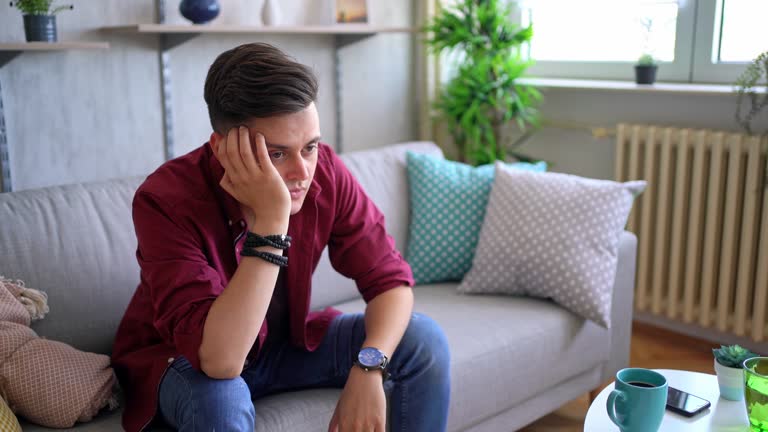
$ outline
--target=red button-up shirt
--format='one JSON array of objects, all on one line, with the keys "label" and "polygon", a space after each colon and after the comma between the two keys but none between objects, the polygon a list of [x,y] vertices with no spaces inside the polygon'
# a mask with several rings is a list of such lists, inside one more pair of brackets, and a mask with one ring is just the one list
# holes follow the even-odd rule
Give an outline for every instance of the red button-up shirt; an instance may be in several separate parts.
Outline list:
[{"label": "red button-up shirt", "polygon": [[[133,220],[138,242],[137,257],[141,270],[140,281],[116,334],[112,358],[113,365],[127,398],[122,425],[129,431],[141,431],[150,423],[156,412],[159,384],[172,359],[183,354],[195,368],[200,369],[198,351],[207,314],[214,300],[224,290],[238,265],[247,227],[238,202],[218,185],[225,171],[213,154],[210,144],[206,144],[186,155],[167,162],[147,178],[137,191],[133,203]],[[393,239],[386,233],[383,216],[330,147],[320,144],[317,169],[301,210],[290,218],[288,233],[294,240],[287,252],[289,263],[285,279],[289,306],[290,338],[293,344],[311,351],[319,345],[330,323],[340,312],[331,308],[310,312],[311,277],[323,250],[328,245],[331,263],[341,274],[355,280],[366,303],[388,289],[413,284],[411,269],[396,249]],[[253,351],[258,351],[266,337],[268,329],[264,321]]]}]

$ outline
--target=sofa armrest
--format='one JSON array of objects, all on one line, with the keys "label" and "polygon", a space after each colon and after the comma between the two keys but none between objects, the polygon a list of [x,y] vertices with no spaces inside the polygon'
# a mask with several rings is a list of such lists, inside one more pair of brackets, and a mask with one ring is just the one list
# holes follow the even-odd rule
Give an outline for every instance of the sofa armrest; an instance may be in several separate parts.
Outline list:
[{"label": "sofa armrest", "polygon": [[632,325],[636,266],[637,238],[632,232],[624,231],[621,235],[620,240],[616,275],[614,284],[611,308],[611,343],[609,360],[603,371],[603,380],[613,380],[617,371],[629,366],[630,345]]}]

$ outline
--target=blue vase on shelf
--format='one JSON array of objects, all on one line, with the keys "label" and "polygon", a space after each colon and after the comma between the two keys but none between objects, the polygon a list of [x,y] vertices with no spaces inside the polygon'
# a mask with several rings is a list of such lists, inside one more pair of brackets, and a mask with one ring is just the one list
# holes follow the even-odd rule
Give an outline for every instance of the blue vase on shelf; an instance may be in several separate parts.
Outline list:
[{"label": "blue vase on shelf", "polygon": [[212,20],[218,16],[220,12],[220,6],[218,0],[183,0],[180,4],[179,9],[182,16],[190,21],[194,24],[203,24]]}]

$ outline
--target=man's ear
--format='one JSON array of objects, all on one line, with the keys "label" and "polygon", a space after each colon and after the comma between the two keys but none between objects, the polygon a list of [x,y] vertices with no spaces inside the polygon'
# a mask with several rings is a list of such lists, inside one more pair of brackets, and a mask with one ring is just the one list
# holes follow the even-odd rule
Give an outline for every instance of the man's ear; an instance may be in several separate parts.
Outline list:
[{"label": "man's ear", "polygon": [[209,141],[211,145],[214,154],[217,154],[219,146],[224,138],[224,137],[220,135],[216,132],[214,131],[211,135]]}]

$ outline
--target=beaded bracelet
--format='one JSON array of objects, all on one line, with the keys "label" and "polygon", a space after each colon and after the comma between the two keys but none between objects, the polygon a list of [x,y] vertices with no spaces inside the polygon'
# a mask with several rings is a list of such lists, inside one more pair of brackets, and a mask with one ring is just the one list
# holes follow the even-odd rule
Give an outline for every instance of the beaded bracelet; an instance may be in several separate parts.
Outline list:
[{"label": "beaded bracelet", "polygon": [[251,248],[245,248],[241,249],[240,256],[256,257],[260,258],[270,263],[277,265],[281,267],[287,267],[288,263],[288,257],[286,256],[277,255],[272,253],[261,251]]},{"label": "beaded bracelet", "polygon": [[289,248],[291,244],[291,237],[287,235],[275,235],[261,236],[251,232],[247,232],[244,246],[254,248],[264,246],[268,246],[283,250]]}]

